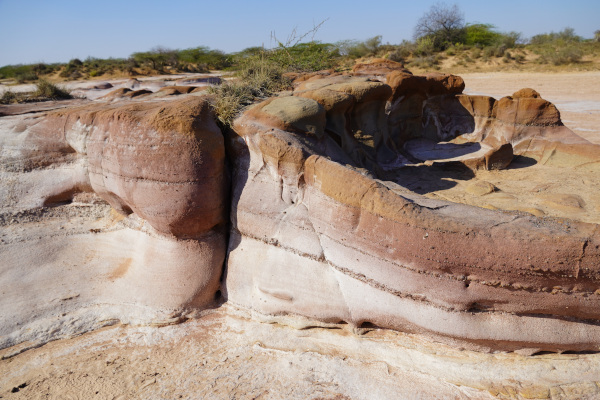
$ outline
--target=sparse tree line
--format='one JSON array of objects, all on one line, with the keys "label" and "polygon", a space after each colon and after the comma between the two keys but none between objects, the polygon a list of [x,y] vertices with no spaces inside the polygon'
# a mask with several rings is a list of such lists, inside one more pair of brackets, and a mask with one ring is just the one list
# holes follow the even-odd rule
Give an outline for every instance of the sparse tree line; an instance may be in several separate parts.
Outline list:
[{"label": "sparse tree line", "polygon": [[[462,13],[456,5],[436,4],[416,22],[412,41],[405,40],[399,44],[383,44],[380,35],[363,41],[345,40],[334,43],[323,43],[313,40],[306,42],[291,40],[284,44],[278,41],[276,48],[251,47],[236,53],[227,53],[204,46],[180,50],[157,47],[145,52],[135,52],[128,59],[118,58],[101,59],[90,57],[84,60],[74,59],[67,63],[16,65],[8,65],[0,68],[0,79],[14,79],[19,83],[36,80],[42,77],[56,75],[65,79],[93,78],[98,76],[114,74],[142,75],[159,73],[202,72],[244,68],[258,59],[267,60],[285,71],[310,71],[333,68],[343,68],[352,64],[354,60],[365,57],[385,57],[395,61],[403,62],[409,67],[438,69],[441,61],[454,55],[457,59],[456,65],[466,65],[476,59],[486,62],[499,57],[505,62],[524,63],[526,58],[522,49],[527,49],[537,57],[532,62],[559,65],[580,62],[585,54],[600,52],[600,30],[596,31],[593,39],[585,39],[576,35],[572,28],[536,35],[526,41],[519,32],[499,32],[493,25],[481,23],[466,23]],[[318,26],[312,30],[313,37]],[[298,39],[304,39],[306,34]]]}]

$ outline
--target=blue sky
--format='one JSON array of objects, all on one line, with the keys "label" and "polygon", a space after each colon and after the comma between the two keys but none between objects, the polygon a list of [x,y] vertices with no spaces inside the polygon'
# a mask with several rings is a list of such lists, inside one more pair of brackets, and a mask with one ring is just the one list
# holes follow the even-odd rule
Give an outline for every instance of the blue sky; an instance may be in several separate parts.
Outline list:
[{"label": "blue sky", "polygon": [[[316,34],[315,40],[334,42],[345,39],[364,39],[382,34],[384,43],[398,43],[405,39],[411,39],[415,22],[437,1],[431,0],[328,1],[324,0],[277,1],[267,0],[242,1],[238,0],[187,1],[121,0],[0,0],[0,65],[41,62],[65,62],[73,58],[100,57],[126,57],[136,51],[146,51],[158,45],[171,48],[188,48],[202,45],[228,52],[238,51],[251,46],[273,46],[270,37],[273,31],[280,40],[285,40],[295,27],[299,33],[304,33],[323,20],[328,19]],[[456,3],[464,14],[466,22],[481,22],[494,24],[500,31],[521,31],[525,37],[570,27],[583,37],[592,37],[594,31],[600,29],[600,0],[504,0],[496,1],[472,0],[445,1],[450,5]]]}]

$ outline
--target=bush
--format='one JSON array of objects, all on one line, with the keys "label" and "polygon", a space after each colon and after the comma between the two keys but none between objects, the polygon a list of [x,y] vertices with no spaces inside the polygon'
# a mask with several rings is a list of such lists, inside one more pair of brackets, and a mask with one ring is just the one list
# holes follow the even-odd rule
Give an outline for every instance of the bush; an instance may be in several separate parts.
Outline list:
[{"label": "bush", "polygon": [[9,104],[15,102],[17,102],[17,95],[13,92],[10,90],[8,90],[3,93],[2,97],[0,97],[0,104]]},{"label": "bush", "polygon": [[415,55],[420,56],[427,56],[432,55],[435,51],[435,47],[433,39],[429,37],[425,37],[418,40],[416,46],[414,53]]},{"label": "bush", "polygon": [[578,63],[581,59],[583,55],[581,50],[579,48],[572,46],[565,46],[567,47],[555,48],[546,48],[540,52],[540,57],[536,61],[540,63],[545,64],[550,63],[557,66],[575,63]]},{"label": "bush", "polygon": [[233,81],[227,81],[219,86],[212,86],[207,91],[215,95],[214,106],[218,119],[225,125],[230,125],[241,109],[256,100],[266,98],[278,91],[286,89],[290,87],[290,81],[282,76],[286,69],[275,60],[269,57],[269,53],[265,51],[263,54],[253,56],[246,59],[241,63],[238,73],[237,72],[238,79]]},{"label": "bush", "polygon": [[409,41],[403,40],[401,44],[395,47],[395,49],[390,53],[388,58],[393,61],[401,62],[405,62],[408,57],[415,51],[415,44]]},{"label": "bush", "polygon": [[12,78],[16,80],[19,84],[28,81],[37,80],[38,77],[33,65],[24,65],[21,64],[17,65],[7,65],[0,68],[0,79]]},{"label": "bush", "polygon": [[438,64],[439,64],[439,60],[436,56],[430,55],[431,56],[417,57],[411,61],[413,62],[410,63],[411,67],[415,67],[419,68],[428,69],[432,68],[435,69],[439,69]]},{"label": "bush", "polygon": [[66,89],[53,84],[43,79],[39,79],[36,85],[36,91],[32,92],[32,96],[37,98],[52,99],[68,99],[72,98],[70,92]]},{"label": "bush", "polygon": [[567,28],[557,33],[553,32],[544,34],[537,35],[531,38],[530,43],[530,48],[539,56],[536,62],[544,64],[562,65],[576,63],[582,60],[584,50],[587,44],[582,42],[582,37],[575,35],[573,28]]},{"label": "bush", "polygon": [[336,65],[340,55],[338,48],[331,44],[312,41],[305,43],[299,43],[288,47],[281,45],[273,50],[265,51],[264,56],[282,68],[286,71],[315,71],[333,68]]},{"label": "bush", "polygon": [[507,49],[508,48],[504,45],[498,45],[494,46],[490,46],[483,49],[483,54],[484,58],[499,57],[503,57]]},{"label": "bush", "polygon": [[71,60],[70,60],[68,64],[72,67],[75,68],[79,67],[83,65],[83,62],[80,60],[76,58]]},{"label": "bush", "polygon": [[35,72],[32,71],[28,72],[19,73],[15,76],[15,80],[19,83],[24,83],[28,81],[34,81],[38,79],[38,75]]},{"label": "bush", "polygon": [[376,37],[369,38],[362,42],[355,40],[348,40],[340,41],[334,44],[335,47],[340,56],[343,56],[352,59],[356,59],[376,55],[379,51],[381,47],[381,36],[374,36]]},{"label": "bush", "polygon": [[557,42],[566,43],[578,43],[582,41],[582,38],[574,34],[574,29],[568,27],[557,33],[553,32],[543,34],[535,35],[530,39],[529,44],[538,45],[553,44]]},{"label": "bush", "polygon": [[501,34],[494,31],[494,26],[490,24],[468,24],[465,29],[465,44],[472,46],[484,47],[493,45],[500,40]]},{"label": "bush", "polygon": [[525,56],[522,54],[516,54],[514,58],[517,63],[521,64],[525,62]]}]

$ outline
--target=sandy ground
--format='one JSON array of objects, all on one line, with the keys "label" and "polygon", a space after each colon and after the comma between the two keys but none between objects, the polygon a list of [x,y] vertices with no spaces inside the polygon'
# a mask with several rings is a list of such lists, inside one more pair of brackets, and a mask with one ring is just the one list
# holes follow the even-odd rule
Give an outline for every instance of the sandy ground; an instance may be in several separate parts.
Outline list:
[{"label": "sandy ground", "polygon": [[13,357],[8,349],[0,353],[5,359],[0,362],[0,397],[8,399],[327,399],[468,399],[515,398],[596,398],[600,391],[596,383],[600,370],[600,355],[542,355],[528,358],[514,353],[485,354],[466,351],[422,340],[412,335],[380,330],[366,330],[358,334],[348,326],[324,328],[308,324],[306,320],[287,318],[266,321],[228,304],[180,325],[157,328],[125,326],[109,327],[68,340],[56,341]]},{"label": "sandy ground", "polygon": [[[339,326],[335,329],[307,328],[307,322],[283,319],[268,322],[228,304],[199,318],[177,325],[158,328],[121,325],[101,329],[75,338],[60,340],[27,350],[28,343],[0,350],[0,399],[169,399],[173,398],[250,399],[465,399],[514,398],[589,399],[600,398],[600,354],[549,354],[526,358],[514,353],[485,354],[469,352],[422,340],[417,337],[400,333],[375,330],[358,334],[350,327]],[[600,72],[550,74],[520,73],[463,74],[467,93],[489,94],[497,98],[510,94],[523,87],[535,88],[545,98],[557,104],[566,125],[589,140],[600,143]],[[570,207],[593,222],[598,222],[600,210],[593,202],[593,198],[600,198],[600,183],[591,172],[581,175],[581,184],[594,189],[582,195],[583,207],[574,207],[571,198],[550,198],[549,203],[539,203],[539,193],[555,186],[566,195],[577,193],[577,186],[562,187],[549,169],[544,179],[550,179],[550,186],[541,188],[532,183],[527,167],[498,172],[482,172],[476,180],[490,182],[499,189],[492,193],[467,195],[467,180],[449,177],[437,177],[437,182],[449,182],[449,187],[426,194],[485,207],[506,208],[506,204],[516,204],[513,196],[527,191],[539,211],[552,215],[552,209]],[[575,185],[574,180],[565,172],[560,181]],[[532,204],[523,204],[523,212]]]}]

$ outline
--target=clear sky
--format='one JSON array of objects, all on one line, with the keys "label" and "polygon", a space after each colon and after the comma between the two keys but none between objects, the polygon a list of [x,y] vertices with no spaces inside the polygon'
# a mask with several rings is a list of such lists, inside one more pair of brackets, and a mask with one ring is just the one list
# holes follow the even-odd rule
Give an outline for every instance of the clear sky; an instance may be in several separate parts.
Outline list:
[{"label": "clear sky", "polygon": [[[252,0],[187,0],[0,0],[0,65],[41,62],[65,62],[73,58],[100,57],[127,57],[135,51],[146,51],[156,46],[179,49],[201,46],[232,52],[253,46],[272,47],[271,31],[283,42],[296,26],[298,33],[309,31],[315,24],[328,19],[315,35],[315,40],[334,42],[345,39],[363,40],[381,34],[385,43],[397,44],[404,39],[411,39],[415,23],[436,1],[432,0],[390,0],[358,1],[298,0],[294,1]],[[600,29],[600,0],[458,0],[445,2],[450,5],[456,3],[464,14],[466,22],[492,23],[501,31],[519,31],[526,37],[570,27],[575,29],[576,34],[589,38],[593,37],[593,32]]]}]

